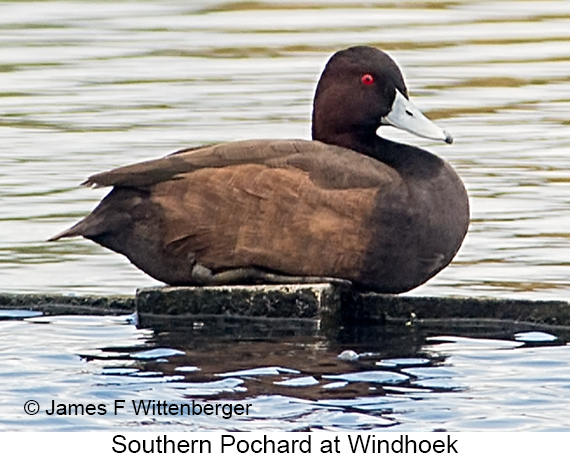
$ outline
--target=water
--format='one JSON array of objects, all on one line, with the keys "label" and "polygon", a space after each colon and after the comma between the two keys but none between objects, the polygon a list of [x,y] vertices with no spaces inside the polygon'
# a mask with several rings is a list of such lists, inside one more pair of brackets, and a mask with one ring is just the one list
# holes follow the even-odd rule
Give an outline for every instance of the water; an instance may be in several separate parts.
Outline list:
[{"label": "water", "polygon": [[[494,329],[463,332],[470,336],[441,336],[442,328],[400,327],[363,327],[343,330],[333,338],[316,335],[307,329],[285,329],[257,320],[246,324],[208,321],[143,322],[139,329],[125,317],[54,316],[0,321],[0,407],[0,430],[57,431],[80,430],[198,431],[217,430],[248,431],[253,430],[276,431],[324,430],[335,431],[381,430],[396,431],[553,431],[570,429],[570,351],[565,342],[570,335]],[[156,410],[136,413],[135,405],[151,401],[171,404],[249,406],[248,415],[163,415]],[[54,405],[78,404],[103,409],[104,413],[76,415],[75,409],[49,415]],[[24,403],[30,399],[39,402],[40,412],[31,416],[24,413]],[[115,413],[115,400],[125,407]]]},{"label": "water", "polygon": [[[414,102],[455,137],[454,146],[441,145],[383,127],[381,134],[430,149],[451,161],[467,185],[472,205],[472,223],[467,239],[451,266],[411,294],[567,299],[568,273],[570,134],[570,1],[489,2],[367,2],[340,0],[233,2],[200,0],[141,2],[0,2],[0,287],[1,292],[131,294],[137,288],[156,284],[120,256],[81,239],[50,244],[44,241],[85,215],[107,192],[77,187],[88,175],[123,164],[158,157],[182,147],[249,138],[309,138],[311,101],[318,76],[332,51],[354,44],[369,43],[387,50],[402,67]],[[107,417],[63,418],[23,415],[23,395],[34,393],[41,405],[50,398],[99,402],[118,397],[141,398],[148,391],[158,398],[179,400],[213,388],[222,399],[255,402],[255,418],[201,423],[187,418],[174,423],[126,416],[116,420],[123,428],[134,425],[248,429],[253,426],[274,429],[386,427],[402,429],[552,429],[568,427],[567,345],[510,347],[515,332],[491,335],[493,344],[480,345],[479,336],[441,328],[439,333],[466,337],[449,343],[421,339],[404,351],[383,348],[390,339],[384,335],[360,349],[358,337],[323,341],[311,334],[300,339],[274,338],[243,342],[235,335],[226,343],[200,336],[203,346],[189,348],[194,340],[171,342],[166,347],[184,351],[185,356],[170,356],[168,364],[121,357],[123,349],[163,347],[159,332],[104,318],[63,318],[2,320],[0,385],[7,394],[0,424],[5,430],[28,426],[38,429],[105,428],[114,422]],[[412,380],[380,389],[377,383],[328,380],[322,376],[378,370],[375,361],[388,357],[427,358],[435,376],[405,372],[410,367],[388,369]],[[219,381],[217,374],[263,366],[297,370],[299,374],[238,376],[222,388],[193,384]],[[340,362],[336,358],[344,349],[376,354],[366,361]],[[102,348],[119,348],[118,353],[103,359],[84,356]],[[312,384],[311,375],[319,384],[297,387],[272,383],[300,377],[302,383]],[[316,358],[330,364],[330,372],[315,370],[310,362]],[[203,365],[211,358],[225,362],[228,369]],[[243,352],[224,357],[237,339]],[[197,366],[201,371],[177,373],[178,366]],[[327,383],[348,382],[344,387],[325,389]],[[342,393],[331,404],[327,392]],[[138,370],[112,374],[114,368]],[[153,371],[151,378],[135,373]]]}]

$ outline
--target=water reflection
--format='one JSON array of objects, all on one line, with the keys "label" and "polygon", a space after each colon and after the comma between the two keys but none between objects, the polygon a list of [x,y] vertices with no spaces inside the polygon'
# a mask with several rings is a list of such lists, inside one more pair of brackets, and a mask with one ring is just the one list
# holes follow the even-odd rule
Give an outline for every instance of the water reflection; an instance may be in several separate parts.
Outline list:
[{"label": "water reflection", "polygon": [[[570,426],[568,406],[568,332],[521,332],[521,325],[509,328],[481,326],[461,331],[479,337],[451,336],[448,326],[374,326],[343,330],[331,336],[299,326],[295,331],[287,321],[273,320],[267,328],[286,324],[287,336],[275,336],[247,320],[241,322],[240,336],[214,320],[200,320],[202,325],[180,325],[180,319],[149,321],[135,326],[130,316],[122,318],[62,316],[48,316],[0,321],[0,350],[4,355],[0,363],[0,387],[4,393],[0,430],[66,430],[121,429],[216,430],[378,430],[483,430],[490,427],[505,430],[552,430]],[[250,405],[249,414],[235,414],[230,417],[154,413],[148,402],[182,405],[205,404]],[[118,415],[47,415],[54,405],[76,403],[100,405],[109,412],[117,399],[126,402]],[[35,399],[41,406],[41,413],[30,417],[22,413],[25,399]]]}]

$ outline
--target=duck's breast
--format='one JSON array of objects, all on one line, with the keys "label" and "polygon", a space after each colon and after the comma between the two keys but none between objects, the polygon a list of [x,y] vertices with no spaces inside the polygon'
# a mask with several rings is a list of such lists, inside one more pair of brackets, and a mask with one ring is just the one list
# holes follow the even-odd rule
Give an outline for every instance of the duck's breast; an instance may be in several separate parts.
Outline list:
[{"label": "duck's breast", "polygon": [[403,184],[396,190],[378,193],[369,223],[374,231],[363,268],[362,282],[366,285],[382,292],[397,293],[407,291],[427,281],[450,263],[460,247],[468,229],[469,221],[469,204],[466,190],[458,175],[447,162],[425,151],[415,148],[411,148],[404,151],[411,155],[397,165]]}]

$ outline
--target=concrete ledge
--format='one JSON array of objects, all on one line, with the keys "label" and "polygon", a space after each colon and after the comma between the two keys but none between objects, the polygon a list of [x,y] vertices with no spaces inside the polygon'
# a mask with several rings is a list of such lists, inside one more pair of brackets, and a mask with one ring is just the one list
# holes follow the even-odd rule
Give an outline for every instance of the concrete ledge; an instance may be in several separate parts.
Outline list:
[{"label": "concrete ledge", "polygon": [[355,319],[375,319],[381,316],[388,320],[412,320],[423,321],[431,319],[440,320],[460,319],[469,320],[499,320],[517,322],[526,322],[554,326],[570,326],[570,303],[566,301],[487,298],[443,297],[422,297],[385,295],[370,293],[353,294],[354,303],[350,304],[353,309],[347,312],[343,307],[346,316]]},{"label": "concrete ledge", "polygon": [[137,311],[142,314],[167,315],[183,316],[188,315],[214,315],[275,318],[293,318],[326,319],[340,314],[340,309],[346,289],[330,284],[321,284],[263,285],[241,286],[144,288],[137,291],[136,304]]},{"label": "concrete ledge", "polygon": [[41,311],[47,314],[68,314],[113,315],[131,313],[136,309],[134,297],[118,296],[83,296],[48,294],[0,294],[0,309],[13,309]]},{"label": "concrete ledge", "polygon": [[229,316],[318,319],[328,324],[340,323],[361,324],[374,324],[386,322],[418,322],[450,320],[527,322],[545,326],[570,326],[570,304],[565,301],[542,301],[506,299],[450,297],[420,297],[362,293],[343,286],[324,283],[311,284],[247,286],[152,288],[138,290],[136,298],[136,307],[140,314],[183,316],[204,314]]},{"label": "concrete ledge", "polygon": [[522,322],[545,326],[555,326],[570,327],[570,304],[564,301],[450,297],[422,297],[387,295],[359,292],[342,285],[324,283],[310,284],[237,286],[203,287],[164,287],[140,289],[135,297],[115,296],[104,297],[31,294],[0,294],[0,309],[24,309],[41,311],[50,314],[126,314],[137,310],[141,315],[182,317],[197,316],[209,316],[257,319],[261,318],[314,320],[325,326],[376,324],[386,322],[456,322],[467,321],[471,324],[477,321]]}]

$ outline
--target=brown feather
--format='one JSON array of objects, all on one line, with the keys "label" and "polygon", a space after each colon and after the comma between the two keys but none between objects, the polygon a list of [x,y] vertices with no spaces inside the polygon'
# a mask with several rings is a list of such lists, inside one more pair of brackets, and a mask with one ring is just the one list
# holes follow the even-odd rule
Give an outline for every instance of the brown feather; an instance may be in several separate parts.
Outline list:
[{"label": "brown feather", "polygon": [[307,173],[294,168],[272,168],[252,164],[214,169],[203,169],[188,175],[184,179],[158,184],[153,190],[152,201],[163,209],[167,227],[165,237],[166,247],[177,252],[194,252],[198,262],[214,270],[222,270],[246,265],[259,266],[296,275],[328,275],[349,278],[359,271],[370,234],[366,222],[374,203],[378,188],[358,189],[324,189],[316,185]]}]

